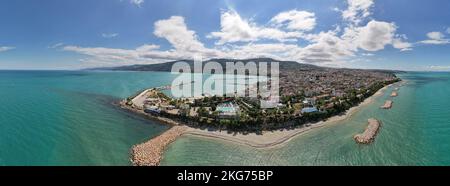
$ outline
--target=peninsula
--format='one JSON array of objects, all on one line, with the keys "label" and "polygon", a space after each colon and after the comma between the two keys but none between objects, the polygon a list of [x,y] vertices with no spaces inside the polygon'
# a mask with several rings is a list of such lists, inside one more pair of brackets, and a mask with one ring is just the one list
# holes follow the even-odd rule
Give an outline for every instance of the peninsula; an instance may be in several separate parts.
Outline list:
[{"label": "peninsula", "polygon": [[[218,138],[241,143],[260,148],[270,147],[287,141],[298,134],[315,127],[321,126],[316,124],[328,120],[334,120],[338,117],[350,112],[354,108],[362,103],[366,103],[369,98],[387,86],[401,80],[389,71],[327,68],[288,62],[280,62],[280,98],[275,108],[262,108],[258,98],[236,96],[232,97],[226,97],[218,95],[204,95],[197,97],[172,98],[164,93],[170,86],[158,87],[147,89],[122,101],[121,107],[171,125],[175,127],[148,142],[132,147],[132,162],[136,165],[158,165],[165,147],[172,142],[179,136],[184,134]],[[250,136],[276,136],[264,143],[260,144]],[[229,139],[222,133],[233,133],[246,134],[250,137],[244,137]],[[281,134],[274,131],[286,130]]]}]

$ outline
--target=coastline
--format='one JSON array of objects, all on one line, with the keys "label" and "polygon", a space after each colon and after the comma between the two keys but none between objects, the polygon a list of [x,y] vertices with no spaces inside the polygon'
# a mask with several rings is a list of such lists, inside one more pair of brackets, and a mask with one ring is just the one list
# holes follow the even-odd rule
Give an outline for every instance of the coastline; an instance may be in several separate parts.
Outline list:
[{"label": "coastline", "polygon": [[349,119],[362,108],[372,103],[377,97],[381,96],[388,87],[391,87],[388,85],[377,91],[374,95],[366,99],[357,106],[350,108],[345,114],[331,117],[324,121],[308,124],[295,129],[284,129],[272,131],[264,131],[262,135],[260,135],[253,133],[248,134],[236,133],[228,133],[228,131],[210,131],[193,128],[189,127],[181,136],[193,136],[206,138],[250,146],[256,148],[262,149],[279,147],[285,144],[295,138],[301,135],[314,129],[323,127],[343,121]]},{"label": "coastline", "polygon": [[169,124],[171,128],[154,138],[133,146],[130,150],[130,160],[134,166],[159,166],[160,162],[167,147],[176,140],[179,136],[193,136],[234,143],[236,144],[245,145],[255,148],[264,149],[280,147],[295,138],[314,129],[331,125],[349,119],[362,108],[372,103],[375,99],[383,94],[387,88],[392,86],[394,84],[390,84],[380,89],[374,94],[366,99],[358,105],[351,108],[344,114],[328,118],[327,120],[303,125],[295,129],[283,129],[271,131],[264,131],[260,134],[251,133],[245,134],[236,132],[232,133],[225,130],[223,131],[211,131],[194,128],[185,125],[181,122],[168,118],[148,114],[141,110],[135,108],[126,104],[126,101],[120,101],[120,107],[122,108],[151,119],[164,123]]},{"label": "coastline", "polygon": [[177,139],[177,137],[183,134],[187,128],[186,126],[174,126],[155,138],[153,138],[146,142],[133,146],[131,150],[131,157],[130,159],[133,165],[138,166],[158,166],[163,156],[162,156],[167,146],[171,143]]}]

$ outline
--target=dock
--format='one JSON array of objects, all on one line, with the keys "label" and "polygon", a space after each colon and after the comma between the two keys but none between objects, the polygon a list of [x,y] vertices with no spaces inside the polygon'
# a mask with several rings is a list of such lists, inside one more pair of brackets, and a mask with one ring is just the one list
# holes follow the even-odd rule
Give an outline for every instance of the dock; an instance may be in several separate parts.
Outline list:
[{"label": "dock", "polygon": [[354,140],[358,143],[363,144],[369,144],[373,142],[374,141],[377,134],[378,133],[381,126],[381,122],[377,120],[372,118],[368,120],[368,125],[364,132],[362,134],[358,134],[354,136]]}]

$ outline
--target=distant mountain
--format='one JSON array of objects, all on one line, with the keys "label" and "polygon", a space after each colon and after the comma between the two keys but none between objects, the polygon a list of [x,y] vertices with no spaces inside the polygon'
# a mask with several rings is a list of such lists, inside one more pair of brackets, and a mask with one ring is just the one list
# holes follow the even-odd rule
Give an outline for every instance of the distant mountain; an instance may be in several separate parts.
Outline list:
[{"label": "distant mountain", "polygon": [[[300,70],[314,70],[327,69],[324,67],[320,67],[313,65],[300,63],[293,61],[280,61],[269,58],[256,58],[252,59],[213,59],[203,62],[203,64],[207,63],[212,61],[217,62],[225,68],[227,62],[243,62],[245,65],[249,62],[253,62],[257,63],[264,62],[279,62],[280,71],[297,69]],[[156,64],[140,65],[121,66],[117,67],[108,67],[98,68],[84,69],[87,70],[100,70],[121,71],[155,71],[170,72],[174,63],[180,62],[184,62],[188,63],[193,70],[194,60],[177,60],[179,61],[174,61],[163,63]]]},{"label": "distant mountain", "polygon": [[192,63],[193,65],[193,61],[189,60],[181,60],[179,61],[175,61],[163,63],[154,64],[138,65],[121,66],[117,67],[104,67],[96,68],[84,69],[87,70],[101,70],[120,71],[155,71],[170,72],[172,68],[172,65],[178,62],[185,62]]},{"label": "distant mountain", "polygon": [[[249,62],[253,62],[257,63],[264,62],[270,63],[271,62],[279,62],[280,71],[287,71],[291,70],[302,71],[321,71],[325,70],[334,69],[329,67],[322,67],[314,65],[296,62],[297,61],[281,61],[270,58],[264,58],[242,59],[226,59],[220,58],[222,59],[213,59],[203,62],[203,64],[214,61],[219,63],[225,68],[227,62],[243,62],[245,65]],[[191,67],[192,70],[194,65],[194,60],[177,60],[179,61],[174,61],[163,63],[156,64],[136,65],[113,67],[94,68],[86,69],[84,70],[98,70],[119,71],[154,71],[167,72],[171,72],[173,64],[180,62],[184,62],[188,63]],[[387,73],[402,73],[405,71],[391,70],[367,69],[366,71],[378,72]],[[348,70],[363,70],[361,69],[347,69]],[[346,67],[341,69],[346,70]]]}]

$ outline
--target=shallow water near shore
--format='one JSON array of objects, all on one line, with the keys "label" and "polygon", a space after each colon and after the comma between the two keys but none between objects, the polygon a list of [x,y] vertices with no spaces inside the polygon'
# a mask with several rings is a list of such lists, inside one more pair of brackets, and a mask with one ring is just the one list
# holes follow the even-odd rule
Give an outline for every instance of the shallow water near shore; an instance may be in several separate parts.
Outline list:
[{"label": "shallow water near shore", "polygon": [[131,95],[140,90],[148,87],[165,85],[172,77],[169,73],[121,72],[91,72],[69,71],[0,71],[0,165],[130,165],[129,156],[129,151],[132,145],[142,142],[164,131],[167,127],[123,111],[115,107],[112,103]]},{"label": "shallow water near shore", "polygon": [[[257,149],[250,147],[217,140],[208,139],[192,136],[181,137],[168,148],[161,163],[163,165],[450,165],[450,112],[448,108],[450,104],[450,73],[410,73],[398,75],[408,83],[404,86],[400,87],[399,96],[394,98],[389,96],[396,86],[389,87],[382,96],[376,98],[373,103],[368,106],[363,107],[349,119],[331,124],[322,128],[314,129],[293,139],[282,147],[271,149]],[[374,143],[367,145],[356,144],[353,139],[354,135],[363,131],[367,125],[367,118],[378,118],[383,124],[381,130]],[[389,110],[379,109],[388,98],[394,101],[393,108]]]},{"label": "shallow water near shore", "polygon": [[[95,72],[73,71],[0,71],[0,165],[130,165],[129,156],[130,148],[134,145],[148,140],[166,130],[168,126],[160,125],[155,121],[146,120],[117,108],[112,103],[146,88],[168,85],[177,76],[160,72]],[[390,98],[390,92],[396,87],[391,87],[370,105],[364,107],[349,119],[321,128],[312,130],[295,138],[283,146],[272,149],[256,149],[242,145],[197,137],[182,137],[169,146],[164,155],[161,165],[450,165],[450,98],[450,73],[409,73],[400,75],[408,84],[400,88],[398,97]],[[368,146],[356,144],[352,138],[354,134],[362,132],[367,125],[367,119],[373,117],[383,121],[383,126],[374,143]],[[394,103],[392,110],[378,109],[386,99],[393,99]]]}]

